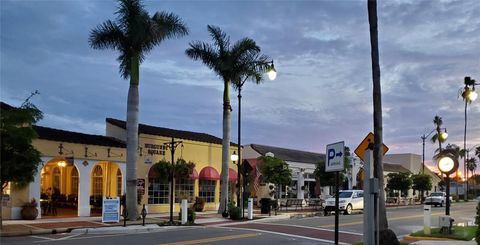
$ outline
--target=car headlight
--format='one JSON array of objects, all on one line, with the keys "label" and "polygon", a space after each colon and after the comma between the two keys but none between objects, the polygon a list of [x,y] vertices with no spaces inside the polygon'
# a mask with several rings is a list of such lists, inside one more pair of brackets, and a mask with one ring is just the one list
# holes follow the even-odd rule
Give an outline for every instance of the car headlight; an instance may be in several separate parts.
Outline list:
[{"label": "car headlight", "polygon": [[340,200],[339,203],[346,203],[346,200]]}]

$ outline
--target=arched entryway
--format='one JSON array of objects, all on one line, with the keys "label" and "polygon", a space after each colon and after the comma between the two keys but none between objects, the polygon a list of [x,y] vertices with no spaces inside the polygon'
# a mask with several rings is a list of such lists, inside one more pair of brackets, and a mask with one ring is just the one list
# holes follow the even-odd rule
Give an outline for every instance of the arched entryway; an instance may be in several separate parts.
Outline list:
[{"label": "arched entryway", "polygon": [[90,206],[90,212],[91,216],[96,216],[101,215],[103,198],[120,197],[123,193],[123,178],[122,173],[119,166],[115,163],[111,162],[99,162],[93,166],[90,177],[90,198],[89,202]]},{"label": "arched entryway", "polygon": [[77,167],[68,158],[58,157],[60,158],[55,158],[47,162],[40,171],[41,182],[40,180],[40,209],[41,207],[42,218],[63,217],[72,217],[77,216],[78,202],[79,176]]}]

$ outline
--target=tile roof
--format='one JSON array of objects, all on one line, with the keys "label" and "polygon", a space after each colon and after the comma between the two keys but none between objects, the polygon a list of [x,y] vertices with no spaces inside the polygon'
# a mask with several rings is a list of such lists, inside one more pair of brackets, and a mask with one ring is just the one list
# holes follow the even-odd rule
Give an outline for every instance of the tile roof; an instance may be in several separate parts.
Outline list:
[{"label": "tile roof", "polygon": [[306,163],[312,163],[312,164],[316,163],[320,160],[325,158],[325,154],[316,153],[304,151],[289,149],[271,146],[262,145],[256,144],[251,144],[250,146],[261,155],[264,156],[266,153],[271,152],[273,153],[275,157],[279,158],[285,161],[297,162]]},{"label": "tile roof", "polygon": [[0,109],[3,110],[10,110],[14,108],[16,108],[6,103],[2,102],[0,102]]},{"label": "tile roof", "polygon": [[41,126],[33,125],[34,130],[37,132],[39,139],[50,140],[54,141],[74,143],[91,145],[106,146],[124,148],[126,148],[126,144],[124,142],[112,137],[110,137],[99,135],[94,135],[81,133],[62,130],[45,127]]},{"label": "tile roof", "polygon": [[[188,131],[178,130],[160,127],[142,124],[139,124],[139,133],[146,134],[162,136],[167,137],[173,137],[173,138],[189,140],[210,143],[222,145],[222,139],[205,133],[201,133]],[[126,130],[126,122],[121,120],[110,118],[106,118],[106,122]],[[231,142],[230,146],[237,146],[237,144]]]}]

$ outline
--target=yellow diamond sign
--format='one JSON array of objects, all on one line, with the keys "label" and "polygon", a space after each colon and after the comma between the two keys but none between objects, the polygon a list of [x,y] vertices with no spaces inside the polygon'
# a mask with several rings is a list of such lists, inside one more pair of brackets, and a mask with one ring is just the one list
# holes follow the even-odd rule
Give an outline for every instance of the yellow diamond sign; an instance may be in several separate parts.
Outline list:
[{"label": "yellow diamond sign", "polygon": [[[355,150],[354,153],[363,161],[365,161],[364,157],[365,151],[370,143],[374,143],[374,135],[371,131]],[[383,145],[383,155],[387,154],[386,153],[389,149],[384,143]]]}]

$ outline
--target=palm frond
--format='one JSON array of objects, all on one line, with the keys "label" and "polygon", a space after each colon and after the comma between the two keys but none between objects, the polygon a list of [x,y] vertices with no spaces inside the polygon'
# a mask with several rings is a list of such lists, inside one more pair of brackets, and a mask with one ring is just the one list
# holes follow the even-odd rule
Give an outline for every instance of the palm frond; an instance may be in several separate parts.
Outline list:
[{"label": "palm frond", "polygon": [[153,23],[150,37],[149,41],[156,45],[166,39],[173,38],[178,38],[183,36],[188,35],[188,29],[185,23],[176,15],[172,13],[162,12],[156,12],[151,19]]},{"label": "palm frond", "polygon": [[212,69],[217,72],[218,76],[219,69],[218,65],[219,57],[218,50],[217,50],[211,45],[207,43],[197,41],[195,42],[191,42],[189,45],[191,46],[185,52],[187,56],[194,60],[200,60],[211,69]]},{"label": "palm frond", "polygon": [[99,25],[91,31],[89,38],[89,43],[92,48],[97,49],[104,49],[111,48],[115,50],[119,50],[122,46],[122,42],[124,38],[124,34],[119,26],[109,20]]},{"label": "palm frond", "polygon": [[252,55],[256,55],[261,51],[259,46],[257,46],[256,42],[253,40],[249,38],[243,38],[235,43],[232,47],[231,50],[232,59],[237,60],[241,59],[244,56]]},{"label": "palm frond", "polygon": [[210,34],[215,44],[218,48],[220,57],[224,57],[229,51],[230,47],[230,38],[226,36],[226,33],[225,33],[218,27],[212,25],[208,25],[207,27]]},{"label": "palm frond", "polygon": [[438,134],[434,134],[431,138],[430,140],[432,143],[436,143],[438,139]]}]

